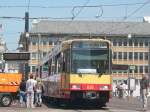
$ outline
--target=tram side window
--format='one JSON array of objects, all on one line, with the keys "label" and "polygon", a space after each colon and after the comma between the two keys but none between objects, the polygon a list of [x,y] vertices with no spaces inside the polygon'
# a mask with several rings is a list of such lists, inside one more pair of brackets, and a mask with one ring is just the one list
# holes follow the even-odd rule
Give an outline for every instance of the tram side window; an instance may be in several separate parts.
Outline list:
[{"label": "tram side window", "polygon": [[56,64],[55,62],[55,58],[52,59],[51,70],[51,74],[52,76],[55,72],[55,68]]},{"label": "tram side window", "polygon": [[69,73],[70,71],[70,55],[69,50],[65,50],[64,53],[64,57],[62,58],[64,58],[63,71]]},{"label": "tram side window", "polygon": [[56,69],[57,73],[61,73],[62,69],[61,71],[61,53],[59,53],[56,57],[56,67],[57,71]]},{"label": "tram side window", "polygon": [[57,58],[55,56],[54,61],[55,64],[54,65],[54,74],[57,73]]},{"label": "tram side window", "polygon": [[52,75],[51,74],[52,61],[53,60],[49,60],[48,65],[48,76]]}]

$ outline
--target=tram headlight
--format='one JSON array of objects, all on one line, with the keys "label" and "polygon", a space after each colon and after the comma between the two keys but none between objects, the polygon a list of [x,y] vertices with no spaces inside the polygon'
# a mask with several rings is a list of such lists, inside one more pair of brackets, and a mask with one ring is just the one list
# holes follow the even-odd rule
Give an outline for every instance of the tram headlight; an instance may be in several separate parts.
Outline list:
[{"label": "tram headlight", "polygon": [[79,85],[73,84],[75,85],[71,85],[71,89],[81,89],[80,85]]},{"label": "tram headlight", "polygon": [[110,88],[106,85],[102,86],[101,85],[99,89],[102,90],[108,90]]}]

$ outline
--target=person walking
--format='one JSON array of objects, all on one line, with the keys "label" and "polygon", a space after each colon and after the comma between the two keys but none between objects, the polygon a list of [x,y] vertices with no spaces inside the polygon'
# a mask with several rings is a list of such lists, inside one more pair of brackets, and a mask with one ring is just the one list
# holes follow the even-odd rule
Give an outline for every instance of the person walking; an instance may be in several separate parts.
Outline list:
[{"label": "person walking", "polygon": [[148,76],[146,74],[142,74],[142,78],[140,82],[140,90],[142,101],[142,106],[144,111],[148,110],[147,109],[147,96],[148,98],[147,94],[148,96],[148,91],[149,83]]},{"label": "person walking", "polygon": [[30,77],[27,81],[26,83],[26,87],[27,101],[27,108],[31,108],[29,107],[34,108],[35,108],[34,105],[34,93],[36,84],[36,80],[33,79],[33,74],[30,74],[29,78]]},{"label": "person walking", "polygon": [[117,90],[116,92],[117,88],[117,87],[115,83],[113,83],[112,88],[113,96],[116,97],[117,96],[116,94]]},{"label": "person walking", "polygon": [[23,78],[21,84],[20,82],[19,91],[19,97],[20,105],[22,108],[24,104],[25,106],[26,102],[26,83],[24,79]]},{"label": "person walking", "polygon": [[122,98],[125,99],[127,95],[127,86],[126,81],[123,81],[122,85],[121,86],[123,92],[121,93],[123,93]]},{"label": "person walking", "polygon": [[40,78],[37,78],[36,91],[36,105],[41,107],[42,105],[42,95],[44,88],[44,86]]},{"label": "person walking", "polygon": [[118,87],[118,96],[119,98],[123,98],[123,88],[122,87],[123,83],[119,84],[121,85],[118,85],[117,89]]}]

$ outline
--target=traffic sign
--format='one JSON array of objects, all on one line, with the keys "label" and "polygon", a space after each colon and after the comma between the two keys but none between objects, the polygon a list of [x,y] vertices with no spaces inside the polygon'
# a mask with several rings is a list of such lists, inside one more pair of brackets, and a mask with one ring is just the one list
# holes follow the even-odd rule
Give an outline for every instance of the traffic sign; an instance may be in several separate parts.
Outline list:
[{"label": "traffic sign", "polygon": [[129,66],[130,70],[135,70],[135,65],[131,65]]}]

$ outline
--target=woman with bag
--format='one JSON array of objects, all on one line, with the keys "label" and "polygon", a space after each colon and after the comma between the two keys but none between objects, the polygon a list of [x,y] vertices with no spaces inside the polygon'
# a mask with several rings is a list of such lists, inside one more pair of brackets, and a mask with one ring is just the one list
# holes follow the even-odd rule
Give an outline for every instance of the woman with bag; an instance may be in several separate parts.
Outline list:
[{"label": "woman with bag", "polygon": [[42,105],[42,95],[44,88],[43,84],[40,78],[37,78],[36,91],[36,96],[35,94],[36,98],[36,105],[41,107]]}]

